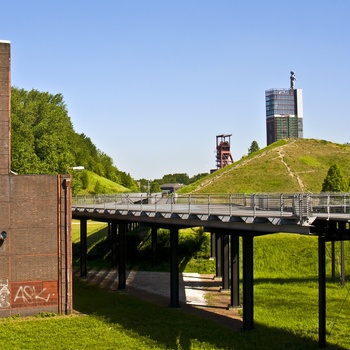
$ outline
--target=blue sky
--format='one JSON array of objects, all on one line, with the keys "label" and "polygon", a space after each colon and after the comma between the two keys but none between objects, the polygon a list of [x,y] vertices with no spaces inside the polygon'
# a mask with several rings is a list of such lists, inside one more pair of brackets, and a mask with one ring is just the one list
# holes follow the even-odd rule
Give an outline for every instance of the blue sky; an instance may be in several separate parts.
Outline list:
[{"label": "blue sky", "polygon": [[28,90],[32,89],[63,94],[75,132],[86,134],[100,150],[110,155],[119,169],[129,173],[134,178],[159,178],[168,173],[186,173],[190,176],[215,168],[216,134],[231,134],[231,152],[235,160],[240,159],[247,151],[252,141],[256,140],[261,148],[266,147],[265,90],[272,88],[289,88],[289,71],[294,70],[297,79],[295,87],[303,89],[304,115],[304,137],[327,140],[339,143],[350,142],[349,130],[350,70],[350,0],[336,0],[255,1],[215,0],[103,0],[99,1],[81,0],[42,1],[12,0],[1,4],[0,40],[10,40],[12,59],[12,85]]}]

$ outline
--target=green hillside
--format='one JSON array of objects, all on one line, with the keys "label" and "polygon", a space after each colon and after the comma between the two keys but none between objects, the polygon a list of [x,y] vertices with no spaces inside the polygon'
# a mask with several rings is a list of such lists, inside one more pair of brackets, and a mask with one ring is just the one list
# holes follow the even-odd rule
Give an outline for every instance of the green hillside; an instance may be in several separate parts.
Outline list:
[{"label": "green hillside", "polygon": [[219,170],[196,182],[181,189],[178,193],[248,193],[271,192],[321,192],[322,184],[330,166],[335,163],[339,165],[343,174],[346,179],[350,179],[350,145],[346,144],[338,144],[323,140],[307,139],[291,139],[287,140],[280,140],[238,161],[231,165]]},{"label": "green hillside", "polygon": [[[80,134],[75,131],[62,95],[58,94],[54,95],[47,92],[41,92],[34,89],[27,91],[12,86],[11,91],[11,170],[19,174],[64,174],[76,166],[81,166],[101,177],[99,180],[92,178],[90,186],[83,186],[79,183],[79,175],[72,173],[76,185],[73,189],[76,194],[78,187],[85,189],[90,193],[94,193],[99,187],[103,194],[109,190],[114,193],[118,187],[135,191],[139,190],[138,185],[129,174],[120,170],[114,165],[111,157],[97,148],[89,137],[84,134]],[[97,183],[97,188],[93,187],[93,183]],[[109,179],[110,183],[101,179]]]},{"label": "green hillside", "polygon": [[130,192],[130,189],[125,187],[106,178],[98,175],[93,172],[86,170],[82,171],[84,172],[78,173],[72,173],[73,183],[73,193],[81,195],[96,194],[102,194],[123,193]]}]

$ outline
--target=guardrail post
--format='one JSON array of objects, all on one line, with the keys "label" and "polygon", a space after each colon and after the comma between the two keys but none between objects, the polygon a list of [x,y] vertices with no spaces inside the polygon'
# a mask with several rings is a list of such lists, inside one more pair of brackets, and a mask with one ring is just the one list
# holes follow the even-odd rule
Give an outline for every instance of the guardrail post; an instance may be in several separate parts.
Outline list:
[{"label": "guardrail post", "polygon": [[174,193],[172,193],[171,196],[171,214],[173,214],[173,207],[174,197]]},{"label": "guardrail post", "polygon": [[208,215],[210,215],[210,195],[208,195]]},{"label": "guardrail post", "polygon": [[188,214],[191,214],[191,196],[189,193],[188,198]]},{"label": "guardrail post", "polygon": [[256,194],[253,194],[253,215],[255,219],[256,216]]},{"label": "guardrail post", "polygon": [[331,195],[327,194],[327,209],[328,221],[330,217],[330,196]]},{"label": "guardrail post", "polygon": [[283,194],[281,192],[280,197],[280,214],[281,218],[283,216],[284,200]]}]

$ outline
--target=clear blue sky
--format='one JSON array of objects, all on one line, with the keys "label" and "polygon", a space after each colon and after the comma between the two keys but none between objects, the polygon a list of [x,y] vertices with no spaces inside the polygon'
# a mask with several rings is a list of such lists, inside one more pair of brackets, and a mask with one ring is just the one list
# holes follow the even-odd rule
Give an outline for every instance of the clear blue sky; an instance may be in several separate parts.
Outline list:
[{"label": "clear blue sky", "polygon": [[33,89],[62,94],[76,132],[86,134],[100,150],[111,156],[116,166],[136,178],[159,178],[168,173],[186,173],[190,176],[215,168],[216,134],[232,134],[231,151],[235,160],[240,159],[247,151],[252,141],[256,140],[261,148],[266,147],[265,90],[272,88],[289,88],[289,71],[294,70],[297,79],[295,87],[303,89],[304,109],[304,137],[328,140],[339,143],[350,142],[349,102],[350,98],[350,0],[245,1],[225,0],[113,0],[107,1],[73,0],[47,1],[10,0],[1,4],[0,40],[11,40],[12,60],[12,85],[28,90]]}]

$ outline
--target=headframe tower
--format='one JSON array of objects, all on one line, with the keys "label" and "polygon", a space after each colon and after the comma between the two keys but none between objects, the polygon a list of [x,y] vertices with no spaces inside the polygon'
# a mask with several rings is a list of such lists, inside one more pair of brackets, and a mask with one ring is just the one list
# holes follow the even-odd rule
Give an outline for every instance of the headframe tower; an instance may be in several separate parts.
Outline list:
[{"label": "headframe tower", "polygon": [[230,150],[230,138],[233,134],[222,134],[216,136],[216,159],[217,169],[220,169],[234,162]]}]

